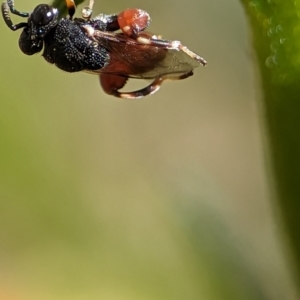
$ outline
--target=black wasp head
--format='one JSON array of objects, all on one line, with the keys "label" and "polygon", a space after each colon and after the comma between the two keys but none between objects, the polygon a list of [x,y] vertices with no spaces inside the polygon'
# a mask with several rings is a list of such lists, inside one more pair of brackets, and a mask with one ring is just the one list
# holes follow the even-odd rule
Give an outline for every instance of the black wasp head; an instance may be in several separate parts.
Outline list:
[{"label": "black wasp head", "polygon": [[30,15],[28,21],[27,27],[25,27],[21,35],[19,40],[19,44],[20,48],[25,54],[30,55],[41,51],[43,47],[43,42],[45,37],[50,31],[53,28],[57,25],[58,21],[58,10],[46,4],[39,4],[33,11]]}]

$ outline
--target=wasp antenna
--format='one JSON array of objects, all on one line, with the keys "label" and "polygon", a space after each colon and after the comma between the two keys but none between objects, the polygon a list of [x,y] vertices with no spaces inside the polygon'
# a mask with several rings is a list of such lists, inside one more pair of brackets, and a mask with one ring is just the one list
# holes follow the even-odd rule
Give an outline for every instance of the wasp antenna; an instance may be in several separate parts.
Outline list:
[{"label": "wasp antenna", "polygon": [[7,2],[2,3],[4,4],[6,3],[9,8],[9,9],[11,13],[21,17],[29,17],[29,13],[23,12],[21,12],[15,9],[14,5],[14,1],[12,0],[7,0]]},{"label": "wasp antenna", "polygon": [[65,0],[68,11],[68,13],[70,17],[70,19],[72,19],[74,14],[75,14],[76,8],[76,6],[74,0]]},{"label": "wasp antenna", "polygon": [[[29,26],[26,24],[28,23],[23,22],[15,25],[12,23],[10,15],[10,10],[13,14],[13,12],[11,8],[7,2],[3,2],[1,6],[2,14],[4,20],[7,26],[13,31],[15,31],[21,28]],[[15,14],[17,14],[16,12]]]}]

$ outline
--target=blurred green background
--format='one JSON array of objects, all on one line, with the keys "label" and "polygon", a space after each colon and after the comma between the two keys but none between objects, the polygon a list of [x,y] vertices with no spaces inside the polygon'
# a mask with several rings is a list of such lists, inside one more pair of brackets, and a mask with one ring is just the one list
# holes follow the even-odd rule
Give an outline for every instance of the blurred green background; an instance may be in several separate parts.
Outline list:
[{"label": "blurred green background", "polygon": [[[284,257],[286,249],[282,226],[272,199],[264,151],[264,131],[261,125],[260,92],[245,15],[238,1],[204,0],[170,1],[112,1],[96,1],[94,13],[117,13],[128,7],[139,7],[149,12],[153,20],[149,30],[169,39],[178,39],[208,60],[208,67],[196,69],[194,77],[175,83],[166,83],[156,95],[139,100],[121,100],[105,95],[100,88],[97,77],[83,73],[73,74],[65,73],[50,65],[39,55],[27,58],[18,48],[19,32],[11,32],[2,21],[0,28],[2,43],[0,54],[1,77],[0,102],[0,300],[64,299],[150,300],[215,299],[297,299],[288,261]],[[22,11],[31,11],[40,1],[15,1],[16,8]],[[137,87],[142,82],[135,82],[128,87]],[[80,6],[76,14],[80,17]]]}]

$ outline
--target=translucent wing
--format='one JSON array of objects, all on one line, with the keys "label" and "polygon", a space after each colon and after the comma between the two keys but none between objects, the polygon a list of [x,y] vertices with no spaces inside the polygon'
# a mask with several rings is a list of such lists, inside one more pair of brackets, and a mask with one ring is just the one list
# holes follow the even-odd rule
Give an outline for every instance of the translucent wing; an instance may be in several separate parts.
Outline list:
[{"label": "translucent wing", "polygon": [[[201,63],[189,55],[185,52],[181,50],[166,49],[165,44],[165,40],[156,39],[153,44],[149,39],[149,43],[142,43],[137,40],[128,37],[121,33],[117,34],[99,31],[95,30],[92,37],[99,45],[108,49],[110,54],[110,61],[108,65],[100,70],[92,71],[92,73],[102,73],[113,74],[132,78],[153,79],[163,76],[172,79],[172,77],[178,78],[179,76],[192,73],[193,69],[197,68]],[[152,35],[148,34],[149,38]]]}]

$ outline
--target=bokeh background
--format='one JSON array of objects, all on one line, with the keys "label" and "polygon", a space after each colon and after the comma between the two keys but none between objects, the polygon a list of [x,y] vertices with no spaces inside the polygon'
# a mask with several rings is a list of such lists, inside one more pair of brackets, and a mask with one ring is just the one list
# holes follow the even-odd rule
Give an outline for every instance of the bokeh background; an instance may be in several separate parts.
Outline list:
[{"label": "bokeh background", "polygon": [[[150,300],[239,299],[297,299],[289,265],[285,236],[270,186],[272,179],[268,172],[268,156],[264,148],[265,142],[259,83],[245,15],[239,2],[235,0],[137,1],[96,1],[94,12],[117,13],[128,7],[139,7],[149,12],[152,18],[151,31],[169,39],[178,39],[208,60],[208,67],[197,69],[193,77],[179,82],[164,84],[159,93],[141,100],[121,100],[105,95],[99,86],[97,77],[83,73],[73,74],[65,73],[50,65],[39,55],[27,58],[18,48],[19,32],[11,32],[2,21],[0,28],[1,43],[0,60],[0,293],[1,300],[63,299]],[[40,1],[15,1],[16,8],[22,11],[31,11]],[[142,82],[135,82],[128,87],[139,87]],[[80,6],[76,13],[80,17]]]}]

